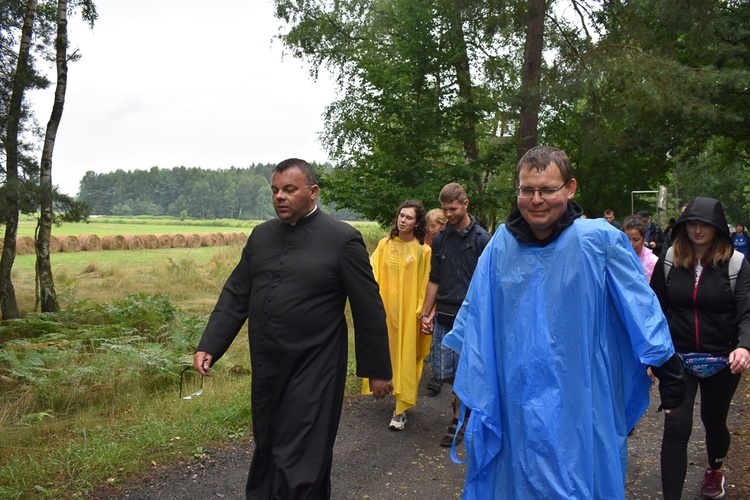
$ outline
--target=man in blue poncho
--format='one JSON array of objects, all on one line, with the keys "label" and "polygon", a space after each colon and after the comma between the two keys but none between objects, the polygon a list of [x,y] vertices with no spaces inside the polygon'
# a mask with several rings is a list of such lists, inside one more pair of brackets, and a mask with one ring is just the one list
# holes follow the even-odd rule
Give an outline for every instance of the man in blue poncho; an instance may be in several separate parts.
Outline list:
[{"label": "man in blue poncho", "polygon": [[662,405],[666,412],[678,408],[684,399],[685,385],[681,364],[674,350],[664,316],[625,234],[603,220],[582,219],[582,209],[572,201],[577,187],[567,155],[559,149],[543,146],[530,149],[516,166],[515,182],[518,193],[518,206],[498,230],[481,257],[452,331],[443,343],[461,354],[454,389],[461,401],[472,410],[465,437],[468,465],[464,498],[624,499],[628,434],[648,406],[649,366],[658,379]]}]

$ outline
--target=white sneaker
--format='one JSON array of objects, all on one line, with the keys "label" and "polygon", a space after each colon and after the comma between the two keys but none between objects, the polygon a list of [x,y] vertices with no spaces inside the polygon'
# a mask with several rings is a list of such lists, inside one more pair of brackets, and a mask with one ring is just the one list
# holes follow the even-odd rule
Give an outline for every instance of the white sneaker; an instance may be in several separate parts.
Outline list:
[{"label": "white sneaker", "polygon": [[390,430],[400,431],[404,429],[406,421],[406,412],[401,412],[403,413],[393,415],[389,425]]}]

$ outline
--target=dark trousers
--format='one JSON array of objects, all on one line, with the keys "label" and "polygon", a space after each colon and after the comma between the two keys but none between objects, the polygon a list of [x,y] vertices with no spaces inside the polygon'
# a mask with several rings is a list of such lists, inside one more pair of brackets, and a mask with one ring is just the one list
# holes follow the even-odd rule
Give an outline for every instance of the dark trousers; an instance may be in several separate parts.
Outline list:
[{"label": "dark trousers", "polygon": [[661,469],[664,498],[668,500],[681,498],[687,467],[687,448],[693,425],[693,409],[698,389],[700,386],[700,416],[705,429],[708,460],[711,467],[718,468],[728,452],[730,443],[730,434],[726,424],[730,403],[740,381],[740,374],[733,374],[727,367],[710,377],[702,378],[686,373],[687,385],[687,392],[684,404],[676,414],[665,415],[664,429],[661,453]]}]

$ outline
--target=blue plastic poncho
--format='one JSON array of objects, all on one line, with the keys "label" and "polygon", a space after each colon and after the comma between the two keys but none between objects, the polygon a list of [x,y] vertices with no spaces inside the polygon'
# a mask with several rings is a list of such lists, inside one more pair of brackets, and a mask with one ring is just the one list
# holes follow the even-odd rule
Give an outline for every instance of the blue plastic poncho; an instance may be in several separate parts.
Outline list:
[{"label": "blue plastic poncho", "polygon": [[463,498],[623,499],[626,476],[627,435],[648,406],[650,380],[646,374],[647,365],[662,366],[674,353],[667,324],[625,234],[603,221],[579,219],[546,247],[518,243],[504,225],[500,227],[480,259],[452,333],[443,342],[461,354],[453,391],[472,411],[465,437],[468,466]]}]

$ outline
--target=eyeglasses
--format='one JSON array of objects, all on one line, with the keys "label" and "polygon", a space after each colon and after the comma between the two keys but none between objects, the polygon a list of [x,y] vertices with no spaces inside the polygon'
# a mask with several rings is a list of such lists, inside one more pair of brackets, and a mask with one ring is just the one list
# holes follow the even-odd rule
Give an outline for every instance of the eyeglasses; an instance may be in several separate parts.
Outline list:
[{"label": "eyeglasses", "polygon": [[192,366],[188,366],[183,369],[180,378],[180,391],[179,393],[180,399],[187,400],[193,399],[195,397],[202,395],[203,391],[203,383],[204,377],[200,375],[200,385],[198,389],[188,395],[183,395],[183,386],[190,385],[190,382],[195,382],[192,380],[186,380],[186,378],[191,379],[195,378],[185,373],[192,369]]},{"label": "eyeglasses", "polygon": [[540,196],[543,200],[546,200],[555,198],[560,190],[567,185],[568,181],[565,181],[559,188],[545,187],[536,189],[532,188],[520,187],[516,190],[519,198],[526,199],[534,199],[534,194],[538,192]]}]

